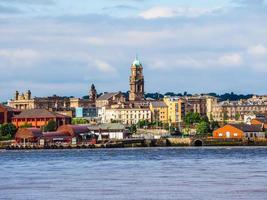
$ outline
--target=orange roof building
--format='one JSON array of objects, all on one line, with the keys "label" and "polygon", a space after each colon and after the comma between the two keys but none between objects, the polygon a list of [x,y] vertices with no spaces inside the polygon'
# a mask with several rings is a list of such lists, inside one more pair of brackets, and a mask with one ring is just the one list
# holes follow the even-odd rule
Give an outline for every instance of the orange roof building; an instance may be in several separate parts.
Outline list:
[{"label": "orange roof building", "polygon": [[39,128],[47,125],[48,121],[53,120],[56,122],[57,126],[58,127],[62,125],[69,124],[71,123],[71,117],[59,114],[43,109],[32,109],[30,110],[25,110],[20,113],[20,114],[13,117],[12,118],[12,122],[17,128],[22,126],[26,124],[30,124],[32,127]]},{"label": "orange roof building", "polygon": [[265,138],[265,130],[263,126],[261,125],[257,125],[239,124],[230,124],[223,126],[224,127],[218,129],[213,132],[213,138],[218,139],[234,139],[253,138]]}]

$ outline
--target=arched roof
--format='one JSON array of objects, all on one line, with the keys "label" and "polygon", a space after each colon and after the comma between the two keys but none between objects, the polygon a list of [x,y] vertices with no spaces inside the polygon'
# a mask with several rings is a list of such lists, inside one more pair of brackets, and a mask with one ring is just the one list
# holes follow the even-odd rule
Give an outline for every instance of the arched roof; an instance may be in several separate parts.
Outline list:
[{"label": "arched roof", "polygon": [[67,132],[71,135],[74,136],[78,134],[87,133],[89,132],[89,130],[87,126],[77,125],[62,125],[64,126],[60,126],[57,130],[57,132]]},{"label": "arched roof", "polygon": [[22,139],[35,138],[39,138],[43,136],[42,131],[40,129],[36,128],[21,128],[16,132],[15,137],[17,139]]}]

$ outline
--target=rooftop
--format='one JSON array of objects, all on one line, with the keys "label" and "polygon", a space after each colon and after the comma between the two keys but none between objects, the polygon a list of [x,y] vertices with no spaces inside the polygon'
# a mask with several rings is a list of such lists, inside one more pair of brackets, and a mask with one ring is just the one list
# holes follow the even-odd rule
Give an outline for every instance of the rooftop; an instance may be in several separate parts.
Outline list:
[{"label": "rooftop", "polygon": [[64,118],[69,117],[61,114],[58,114],[47,110],[45,109],[31,109],[29,110],[24,110],[18,115],[17,115],[13,117],[17,119],[28,118]]},{"label": "rooftop", "polygon": [[99,100],[108,100],[112,98],[114,96],[120,93],[118,92],[113,92],[111,93],[105,93],[98,98],[96,99]]}]

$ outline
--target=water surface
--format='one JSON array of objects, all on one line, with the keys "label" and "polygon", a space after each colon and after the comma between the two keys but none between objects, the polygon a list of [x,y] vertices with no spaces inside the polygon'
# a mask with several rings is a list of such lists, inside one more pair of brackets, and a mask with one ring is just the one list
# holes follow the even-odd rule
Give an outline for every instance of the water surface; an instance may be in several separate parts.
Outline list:
[{"label": "water surface", "polygon": [[205,199],[209,200],[220,199],[267,199],[267,148],[239,147],[230,147],[228,148],[157,148],[135,149],[112,149],[90,150],[54,150],[32,151],[0,151],[0,199],[56,199],[60,200],[67,199],[101,199],[124,200],[153,199],[157,200],[174,199]]}]

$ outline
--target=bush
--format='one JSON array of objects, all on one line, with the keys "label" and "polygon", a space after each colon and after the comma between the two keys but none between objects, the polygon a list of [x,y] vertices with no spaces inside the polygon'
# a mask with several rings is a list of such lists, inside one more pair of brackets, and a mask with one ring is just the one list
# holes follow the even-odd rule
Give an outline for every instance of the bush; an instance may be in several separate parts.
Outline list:
[{"label": "bush", "polygon": [[53,120],[49,120],[48,123],[44,128],[44,132],[51,132],[56,130],[57,126],[55,121]]},{"label": "bush", "polygon": [[73,118],[72,120],[72,124],[75,125],[84,124],[88,124],[88,120],[81,118]]},{"label": "bush", "polygon": [[16,126],[11,123],[7,124],[5,124],[1,125],[0,130],[0,136],[2,137],[6,137],[10,138],[9,137],[13,138],[15,135],[17,130]]}]

